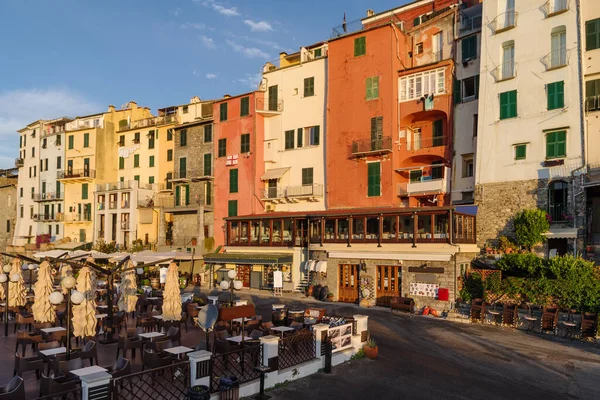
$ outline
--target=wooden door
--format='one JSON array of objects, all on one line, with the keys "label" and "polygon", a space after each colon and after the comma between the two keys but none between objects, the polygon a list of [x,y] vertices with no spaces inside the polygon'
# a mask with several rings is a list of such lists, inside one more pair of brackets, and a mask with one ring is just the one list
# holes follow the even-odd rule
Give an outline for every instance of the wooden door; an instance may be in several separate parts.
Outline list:
[{"label": "wooden door", "polygon": [[358,277],[358,265],[339,265],[339,301],[341,302],[356,303],[358,300],[358,290],[359,286]]},{"label": "wooden door", "polygon": [[237,278],[235,278],[243,283],[243,287],[250,288],[250,285],[251,279],[250,279],[252,267],[248,265],[238,265],[237,268]]},{"label": "wooden door", "polygon": [[376,286],[377,290],[376,305],[385,307],[390,305],[390,301],[392,297],[396,297],[401,295],[401,288],[402,276],[401,266],[377,266]]}]

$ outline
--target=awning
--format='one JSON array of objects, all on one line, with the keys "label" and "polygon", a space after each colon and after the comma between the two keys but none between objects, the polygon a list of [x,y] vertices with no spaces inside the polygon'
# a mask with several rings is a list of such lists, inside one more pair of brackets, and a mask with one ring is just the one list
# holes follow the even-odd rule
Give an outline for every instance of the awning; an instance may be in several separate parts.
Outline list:
[{"label": "awning", "polygon": [[55,249],[66,250],[80,250],[91,249],[92,245],[92,243],[91,242],[87,243],[83,242],[68,242],[66,243],[58,244],[54,246]]},{"label": "awning", "polygon": [[224,264],[228,263],[239,264],[255,264],[268,265],[289,264],[293,262],[293,254],[265,253],[222,253],[218,254],[210,253],[203,256],[205,264]]},{"label": "awning", "polygon": [[262,181],[265,181],[279,179],[290,169],[288,168],[275,168],[277,169],[272,169],[265,172],[261,178]]},{"label": "awning", "polygon": [[306,260],[304,264],[304,270],[307,272],[314,270],[314,265],[316,261],[314,260]]},{"label": "awning", "polygon": [[578,231],[577,228],[565,228],[561,229],[557,228],[554,228],[545,233],[545,236],[549,239],[576,239],[578,235]]},{"label": "awning", "polygon": [[325,273],[327,272],[327,261],[318,261],[317,263],[316,261],[315,270],[316,272]]},{"label": "awning", "polygon": [[477,215],[478,210],[478,206],[476,205],[464,205],[460,206],[458,204],[455,208],[456,212],[465,214],[470,215]]}]

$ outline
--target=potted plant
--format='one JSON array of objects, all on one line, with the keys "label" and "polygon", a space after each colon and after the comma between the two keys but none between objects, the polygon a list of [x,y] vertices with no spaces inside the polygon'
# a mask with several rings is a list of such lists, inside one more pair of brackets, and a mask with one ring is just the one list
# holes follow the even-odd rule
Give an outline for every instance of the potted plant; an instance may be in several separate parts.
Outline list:
[{"label": "potted plant", "polygon": [[197,386],[193,386],[188,389],[188,397],[186,397],[190,400],[209,400],[210,398],[210,390],[208,386],[202,385],[195,385]]},{"label": "potted plant", "polygon": [[366,357],[373,360],[377,358],[378,354],[378,347],[376,342],[369,334],[369,337],[367,341],[363,346],[363,350],[365,354]]}]

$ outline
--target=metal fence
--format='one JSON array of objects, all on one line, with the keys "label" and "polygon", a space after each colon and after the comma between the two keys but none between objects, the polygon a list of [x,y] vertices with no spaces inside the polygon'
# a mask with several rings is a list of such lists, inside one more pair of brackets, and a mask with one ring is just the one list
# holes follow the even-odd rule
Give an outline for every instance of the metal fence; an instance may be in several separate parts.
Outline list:
[{"label": "metal fence", "polygon": [[279,369],[285,369],[311,360],[316,357],[316,344],[315,335],[309,331],[299,332],[295,334],[279,340],[278,361],[278,365]]},{"label": "metal fence", "polygon": [[71,390],[58,393],[40,397],[34,400],[82,400],[82,388],[77,388]]},{"label": "metal fence", "polygon": [[110,385],[110,389],[113,400],[125,399],[130,400],[138,399],[143,400],[149,399],[154,400],[173,400],[186,398],[188,389],[190,385],[190,366],[189,361],[181,362],[154,369],[148,370],[118,378],[112,379]]},{"label": "metal fence", "polygon": [[255,369],[262,364],[262,345],[250,345],[235,351],[214,355],[211,360],[211,368],[210,372],[211,386],[211,391],[215,392],[219,390],[219,381],[220,377],[227,377],[236,376],[240,384],[260,378],[260,372]]}]

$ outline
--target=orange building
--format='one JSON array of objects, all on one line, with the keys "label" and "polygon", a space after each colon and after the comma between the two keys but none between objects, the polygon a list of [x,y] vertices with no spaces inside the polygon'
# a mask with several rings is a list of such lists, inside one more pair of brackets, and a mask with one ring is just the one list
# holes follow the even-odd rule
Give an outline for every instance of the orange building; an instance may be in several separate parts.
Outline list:
[{"label": "orange building", "polygon": [[227,95],[222,99],[214,102],[214,150],[215,160],[214,164],[215,192],[214,219],[215,246],[223,245],[225,241],[224,218],[233,216],[254,214],[264,212],[264,206],[260,200],[261,191],[265,185],[260,179],[264,172],[263,151],[263,117],[260,110],[265,109],[262,105],[264,97],[262,92],[251,92],[233,97]]}]

